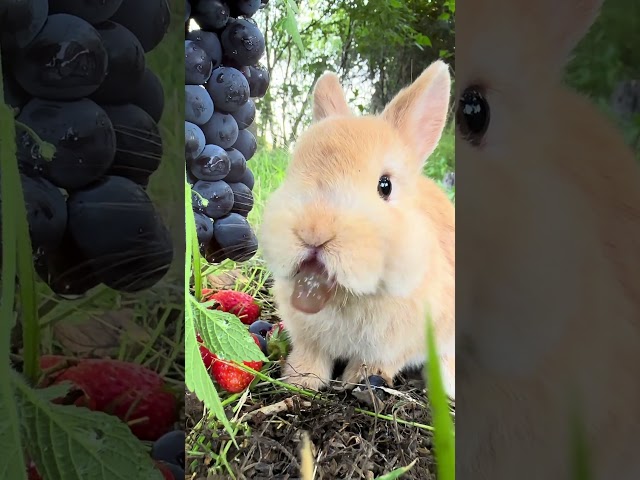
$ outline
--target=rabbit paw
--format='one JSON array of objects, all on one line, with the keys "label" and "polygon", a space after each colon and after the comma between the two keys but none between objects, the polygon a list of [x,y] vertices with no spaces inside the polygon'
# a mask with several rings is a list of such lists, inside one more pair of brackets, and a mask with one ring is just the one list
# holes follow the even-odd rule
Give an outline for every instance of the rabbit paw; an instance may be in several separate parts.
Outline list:
[{"label": "rabbit paw", "polygon": [[[328,386],[331,373],[331,367],[332,363],[329,359],[319,356],[312,356],[304,353],[296,354],[295,348],[289,356],[282,370],[283,380],[287,383],[307,389],[318,391],[327,386]],[[299,348],[298,352],[304,352],[304,349]]]},{"label": "rabbit paw", "polygon": [[391,387],[393,384],[393,378],[395,377],[396,369],[387,367],[373,365],[363,366],[363,362],[352,360],[347,365],[342,376],[342,381],[346,389],[352,389],[358,385],[366,385],[366,377],[376,376],[380,377],[386,384],[385,386]]}]

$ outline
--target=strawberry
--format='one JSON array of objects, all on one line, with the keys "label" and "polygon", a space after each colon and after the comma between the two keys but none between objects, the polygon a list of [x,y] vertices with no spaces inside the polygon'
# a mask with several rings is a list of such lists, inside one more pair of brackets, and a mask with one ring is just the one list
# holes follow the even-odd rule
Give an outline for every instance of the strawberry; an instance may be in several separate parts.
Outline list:
[{"label": "strawberry", "polygon": [[84,406],[92,410],[113,414],[129,424],[131,430],[139,439],[154,441],[172,428],[177,418],[177,410],[176,397],[166,389],[164,380],[155,372],[140,365],[109,359],[83,359],[56,377],[54,383],[71,382],[79,395],[74,403],[79,406]]},{"label": "strawberry", "polygon": [[215,359],[215,355],[204,346],[203,341],[199,334],[197,334],[197,340],[199,344],[199,348],[204,365],[209,370]]},{"label": "strawberry", "polygon": [[203,289],[203,300],[208,301],[215,300],[219,305],[218,309],[236,315],[245,325],[250,325],[257,320],[260,314],[260,308],[252,296],[247,293],[229,290],[221,290],[211,294],[209,290],[205,296]]},{"label": "strawberry", "polygon": [[288,334],[284,327],[283,322],[279,322],[268,332],[266,337],[267,345],[267,350],[270,357],[274,356],[281,359],[287,356],[290,346],[290,339]]},{"label": "strawberry", "polygon": [[[231,393],[238,393],[246,389],[253,380],[254,375],[248,372],[243,371],[231,363],[219,359],[214,355],[215,359],[212,368],[212,374],[216,382],[225,390]],[[246,361],[242,363],[250,368],[259,371],[262,367],[263,363],[260,361]],[[260,346],[259,340],[254,334],[253,338],[257,345]]]}]

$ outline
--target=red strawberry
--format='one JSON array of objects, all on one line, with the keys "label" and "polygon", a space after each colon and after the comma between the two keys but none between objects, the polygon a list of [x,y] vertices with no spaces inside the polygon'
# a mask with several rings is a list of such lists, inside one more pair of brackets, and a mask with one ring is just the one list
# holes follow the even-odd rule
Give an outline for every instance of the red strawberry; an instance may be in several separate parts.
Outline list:
[{"label": "red strawberry", "polygon": [[[238,393],[246,389],[253,380],[255,376],[248,372],[243,371],[231,363],[218,359],[214,354],[215,360],[212,367],[212,374],[217,383],[225,390],[231,393]],[[242,363],[250,368],[259,371],[262,367],[263,363],[260,361],[254,361],[252,362],[246,361]],[[260,346],[259,340],[256,336],[252,336],[257,345]]]},{"label": "red strawberry", "polygon": [[77,365],[69,368],[57,377],[54,383],[70,381],[81,394],[74,403],[79,406],[84,406],[92,410],[113,414],[129,424],[132,431],[139,439],[153,441],[170,430],[177,419],[176,397],[166,389],[164,381],[156,372],[140,365],[114,360],[86,359],[80,361]]},{"label": "red strawberry", "polygon": [[236,315],[245,324],[250,325],[257,320],[260,314],[260,308],[257,304],[252,296],[246,293],[229,290],[221,290],[212,294],[203,295],[203,300],[208,301],[215,300],[219,305],[218,309]]},{"label": "red strawberry", "polygon": [[199,334],[197,334],[197,340],[199,344],[199,348],[203,362],[206,368],[210,369],[215,359],[215,355],[204,346],[203,341]]}]

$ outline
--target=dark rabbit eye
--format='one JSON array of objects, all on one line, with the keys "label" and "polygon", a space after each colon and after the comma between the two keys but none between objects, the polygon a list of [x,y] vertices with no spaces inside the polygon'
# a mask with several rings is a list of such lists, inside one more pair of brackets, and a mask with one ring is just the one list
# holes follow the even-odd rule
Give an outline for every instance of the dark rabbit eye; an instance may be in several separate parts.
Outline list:
[{"label": "dark rabbit eye", "polygon": [[464,90],[459,101],[456,113],[456,123],[460,133],[465,140],[475,146],[480,145],[482,139],[488,128],[490,121],[490,109],[487,101],[482,93],[480,88],[476,86],[471,86]]},{"label": "dark rabbit eye", "polygon": [[391,181],[387,175],[384,175],[380,177],[378,185],[378,192],[381,197],[386,201],[390,195],[392,190],[392,186]]}]

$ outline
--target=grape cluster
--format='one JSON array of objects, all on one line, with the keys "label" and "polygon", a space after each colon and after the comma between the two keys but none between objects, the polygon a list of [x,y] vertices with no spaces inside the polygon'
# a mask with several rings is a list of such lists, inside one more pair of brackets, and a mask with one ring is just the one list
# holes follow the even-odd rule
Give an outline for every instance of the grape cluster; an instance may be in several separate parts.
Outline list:
[{"label": "grape cluster", "polygon": [[[159,78],[146,64],[146,55],[161,42],[169,28],[170,12],[166,0],[105,0],[89,2],[82,0],[7,0],[0,4],[0,33],[5,101],[13,110],[16,120],[17,157],[21,176],[36,272],[60,296],[81,295],[101,283],[119,291],[134,292],[151,287],[165,275],[173,259],[173,248],[170,234],[146,190],[151,175],[158,169],[163,151],[158,124],[164,109],[164,90]],[[50,144],[56,149],[52,156],[48,152]]]},{"label": "grape cluster", "polygon": [[[269,85],[269,73],[260,62],[265,50],[265,39],[252,17],[267,4],[269,0],[186,0],[185,79],[185,150],[187,179],[192,189],[193,207],[200,249],[208,261],[215,263],[228,259],[240,262],[250,259],[256,253],[258,241],[246,218],[253,207],[254,176],[247,162],[256,154],[257,142],[251,130],[256,114],[255,100],[265,95]],[[194,22],[198,29],[190,28]]]}]

